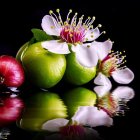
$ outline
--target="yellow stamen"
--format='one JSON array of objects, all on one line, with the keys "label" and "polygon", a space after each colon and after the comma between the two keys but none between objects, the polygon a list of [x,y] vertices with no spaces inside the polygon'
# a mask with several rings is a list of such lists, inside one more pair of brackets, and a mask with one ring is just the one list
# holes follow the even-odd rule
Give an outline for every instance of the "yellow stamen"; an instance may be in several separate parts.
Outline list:
[{"label": "yellow stamen", "polygon": [[60,9],[56,9],[56,12],[59,13],[60,11]]},{"label": "yellow stamen", "polygon": [[53,29],[56,28],[54,26],[50,26],[52,30]]},{"label": "yellow stamen", "polygon": [[98,24],[98,27],[102,27],[102,25],[100,24]]},{"label": "yellow stamen", "polygon": [[51,10],[50,9],[49,14],[52,14],[54,12]]},{"label": "yellow stamen", "polygon": [[72,10],[72,9],[70,9],[69,11],[71,14]]}]

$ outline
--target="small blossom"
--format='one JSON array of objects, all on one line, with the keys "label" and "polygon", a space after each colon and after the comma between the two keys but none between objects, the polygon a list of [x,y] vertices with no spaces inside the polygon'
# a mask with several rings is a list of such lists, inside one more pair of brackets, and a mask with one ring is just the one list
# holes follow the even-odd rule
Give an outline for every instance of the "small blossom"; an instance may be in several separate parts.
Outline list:
[{"label": "small blossom", "polygon": [[112,76],[112,77],[117,83],[124,84],[129,84],[134,78],[134,74],[129,68],[124,65],[126,61],[125,58],[127,56],[123,55],[122,56],[122,52],[111,52],[112,46],[109,44],[104,45],[100,42],[92,42],[97,44],[93,46],[95,46],[94,49],[96,49],[98,56],[99,60],[98,70],[98,74],[96,78],[94,79],[94,83],[98,85],[106,85],[107,80],[101,81],[104,78],[100,78],[105,76],[108,77]]}]

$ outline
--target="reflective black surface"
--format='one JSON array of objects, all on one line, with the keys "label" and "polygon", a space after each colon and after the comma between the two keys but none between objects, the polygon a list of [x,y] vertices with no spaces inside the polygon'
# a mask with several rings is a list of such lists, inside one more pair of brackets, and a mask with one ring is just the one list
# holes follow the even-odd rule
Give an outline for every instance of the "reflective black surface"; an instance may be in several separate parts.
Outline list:
[{"label": "reflective black surface", "polygon": [[[4,7],[4,10],[0,9],[0,15],[1,19],[0,26],[0,55],[5,54],[11,55],[15,56],[17,51],[20,47],[22,45],[32,37],[31,28],[41,28],[41,20],[43,16],[47,14],[50,9],[55,10],[53,9],[60,8],[63,14],[67,14],[68,9],[72,8],[72,9],[80,14],[85,14],[85,16],[96,16],[95,26],[100,22],[103,26],[101,30],[106,30],[107,34],[98,39],[101,41],[110,38],[114,41],[114,50],[126,50],[127,60],[127,64],[133,71],[135,75],[135,79],[129,86],[133,88],[135,92],[135,97],[129,103],[130,110],[122,117],[114,117],[114,125],[111,127],[97,127],[96,129],[100,136],[104,140],[112,140],[117,139],[122,140],[127,139],[135,139],[138,135],[136,126],[140,127],[139,126],[139,78],[139,51],[138,49],[139,45],[138,41],[139,41],[138,27],[139,9],[137,0],[113,1],[98,1],[93,0],[92,3],[88,0],[82,2],[79,0],[67,0],[69,1],[61,0],[60,1],[54,0],[49,0],[45,1],[39,0],[41,1],[31,1],[7,2],[3,2],[0,7]],[[17,127],[15,123],[14,123],[3,128],[0,128],[1,133],[5,129],[9,132],[10,130],[10,135],[8,135],[8,140],[15,140],[24,139],[28,140],[37,139],[39,134],[35,132],[31,132],[23,130]],[[62,87],[68,88],[72,88],[61,84],[51,90],[56,91],[60,88],[66,90]],[[93,87],[92,82],[84,86],[92,89]],[[113,80],[113,88],[119,86]],[[48,139],[43,136],[41,136],[41,139]],[[27,86],[26,91],[31,88]]]}]

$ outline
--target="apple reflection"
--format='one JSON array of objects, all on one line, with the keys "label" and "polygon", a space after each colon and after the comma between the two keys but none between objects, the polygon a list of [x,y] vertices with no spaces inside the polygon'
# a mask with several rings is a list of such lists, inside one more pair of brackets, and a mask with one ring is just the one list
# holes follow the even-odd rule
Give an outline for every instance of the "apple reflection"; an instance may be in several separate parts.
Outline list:
[{"label": "apple reflection", "polygon": [[24,110],[22,114],[22,117],[18,120],[17,121],[17,125],[21,128],[26,130],[37,131],[42,131],[42,127],[43,123],[53,119],[60,118],[66,118],[67,116],[67,109],[63,102],[57,93],[55,93],[47,91],[43,91],[39,90],[41,91],[37,91],[30,95],[25,98],[27,98],[25,101],[25,106]]},{"label": "apple reflection", "polygon": [[0,96],[0,127],[3,127],[10,124],[14,122],[16,122],[17,119],[20,118],[24,104],[21,98],[11,95],[12,96],[6,97]]}]

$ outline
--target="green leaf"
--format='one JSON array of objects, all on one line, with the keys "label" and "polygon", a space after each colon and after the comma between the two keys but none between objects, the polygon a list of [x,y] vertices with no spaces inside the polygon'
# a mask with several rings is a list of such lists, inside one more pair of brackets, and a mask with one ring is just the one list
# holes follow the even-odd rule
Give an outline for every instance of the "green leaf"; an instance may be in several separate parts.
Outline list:
[{"label": "green leaf", "polygon": [[29,42],[29,46],[37,42],[35,38],[36,37],[32,37]]},{"label": "green leaf", "polygon": [[47,34],[45,33],[47,32],[43,32],[45,31],[38,29],[34,28],[30,30],[32,31],[34,37],[36,40],[38,42],[50,40],[53,40],[53,37]]}]

